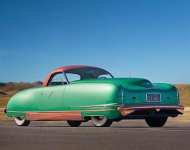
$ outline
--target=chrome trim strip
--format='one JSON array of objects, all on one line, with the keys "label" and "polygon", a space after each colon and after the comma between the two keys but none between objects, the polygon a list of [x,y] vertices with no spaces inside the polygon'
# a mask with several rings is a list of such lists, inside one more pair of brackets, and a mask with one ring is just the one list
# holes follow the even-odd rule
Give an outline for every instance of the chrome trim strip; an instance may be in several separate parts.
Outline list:
[{"label": "chrome trim strip", "polygon": [[86,112],[97,112],[108,111],[117,110],[115,109],[103,109],[101,110],[76,110],[68,111],[68,110],[66,111],[62,110],[64,111],[8,111],[11,113],[12,112],[16,113],[15,112],[21,113],[34,112],[39,113],[37,112],[41,113],[40,112],[44,113],[48,112],[47,113],[53,112],[51,113],[64,112],[71,112],[75,111]]},{"label": "chrome trim strip", "polygon": [[109,104],[104,104],[96,105],[82,106],[73,106],[69,108],[86,108],[91,107],[89,108],[94,107],[101,107],[114,106],[121,106],[117,103],[113,103]]},{"label": "chrome trim strip", "polygon": [[166,108],[171,109],[184,109],[184,107],[182,106],[162,106],[156,105],[158,106],[136,106],[132,107],[134,106],[129,107],[127,106],[122,106],[118,108],[121,109],[158,109],[156,108],[161,109],[168,109]]}]

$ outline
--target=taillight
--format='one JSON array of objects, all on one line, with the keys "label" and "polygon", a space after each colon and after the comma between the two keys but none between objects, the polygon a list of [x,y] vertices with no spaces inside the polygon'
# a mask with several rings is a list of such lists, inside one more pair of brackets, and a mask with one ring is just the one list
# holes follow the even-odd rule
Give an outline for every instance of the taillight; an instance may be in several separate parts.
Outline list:
[{"label": "taillight", "polygon": [[179,91],[177,89],[177,94],[178,104],[180,105],[181,104]]}]

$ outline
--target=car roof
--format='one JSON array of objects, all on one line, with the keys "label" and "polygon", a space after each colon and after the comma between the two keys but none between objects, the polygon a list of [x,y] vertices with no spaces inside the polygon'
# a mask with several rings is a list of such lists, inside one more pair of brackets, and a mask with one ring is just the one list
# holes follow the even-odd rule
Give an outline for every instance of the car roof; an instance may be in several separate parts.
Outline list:
[{"label": "car roof", "polygon": [[62,72],[66,72],[71,70],[80,69],[86,68],[90,68],[97,69],[95,68],[105,70],[103,69],[98,67],[83,65],[71,65],[69,66],[63,66],[55,69],[50,73],[52,74]]},{"label": "car roof", "polygon": [[107,73],[111,74],[109,72],[101,68],[92,66],[80,65],[73,65],[69,66],[63,66],[55,69],[51,72],[48,74],[48,76],[43,83],[43,85],[47,85],[49,79],[52,75],[63,72],[70,73],[74,73],[85,76],[83,73],[83,71],[93,70],[97,70],[99,71],[95,73],[98,75],[99,75],[103,73]]}]

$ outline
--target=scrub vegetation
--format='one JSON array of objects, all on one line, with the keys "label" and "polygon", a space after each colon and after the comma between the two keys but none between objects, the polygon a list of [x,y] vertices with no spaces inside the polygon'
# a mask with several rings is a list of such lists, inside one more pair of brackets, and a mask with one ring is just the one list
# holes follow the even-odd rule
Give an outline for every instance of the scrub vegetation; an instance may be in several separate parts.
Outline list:
[{"label": "scrub vegetation", "polygon": [[177,84],[179,85],[174,85],[178,88],[180,95],[182,105],[184,105],[186,107],[190,107],[190,84]]}]

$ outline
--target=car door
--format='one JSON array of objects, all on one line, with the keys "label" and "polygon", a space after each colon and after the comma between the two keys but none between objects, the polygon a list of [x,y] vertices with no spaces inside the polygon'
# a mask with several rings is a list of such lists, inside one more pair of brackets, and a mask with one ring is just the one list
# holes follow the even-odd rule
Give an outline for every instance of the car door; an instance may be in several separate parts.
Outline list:
[{"label": "car door", "polygon": [[48,86],[43,88],[39,94],[41,95],[40,104],[38,109],[42,111],[60,111],[67,110],[69,109],[65,107],[64,102],[64,97],[65,87],[67,83],[64,77],[63,73],[58,73],[60,74],[55,74],[49,82]]}]

